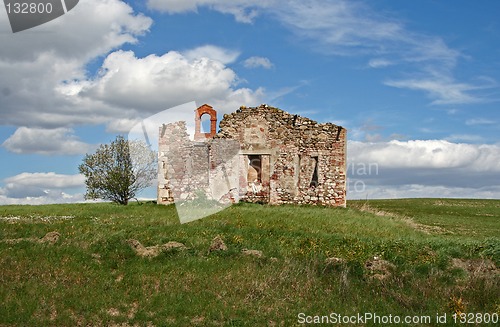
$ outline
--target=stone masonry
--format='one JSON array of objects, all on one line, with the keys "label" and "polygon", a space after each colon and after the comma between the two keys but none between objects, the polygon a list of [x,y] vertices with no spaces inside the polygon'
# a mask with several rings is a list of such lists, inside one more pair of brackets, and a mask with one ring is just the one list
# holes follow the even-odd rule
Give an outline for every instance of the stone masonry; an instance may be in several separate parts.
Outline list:
[{"label": "stone masonry", "polygon": [[[203,105],[195,111],[196,130],[194,142],[190,140],[186,131],[185,121],[164,125],[160,128],[159,151],[159,174],[158,203],[165,204],[173,203],[174,199],[187,200],[202,196],[219,201],[244,201],[275,204],[283,204],[287,203],[338,206],[346,206],[346,131],[343,127],[328,123],[321,124],[307,118],[290,114],[280,109],[264,105],[257,107],[241,107],[235,112],[224,115],[219,125],[219,131],[215,135],[216,113],[209,105]],[[205,114],[209,114],[211,122],[210,133],[200,133],[200,119]]]}]

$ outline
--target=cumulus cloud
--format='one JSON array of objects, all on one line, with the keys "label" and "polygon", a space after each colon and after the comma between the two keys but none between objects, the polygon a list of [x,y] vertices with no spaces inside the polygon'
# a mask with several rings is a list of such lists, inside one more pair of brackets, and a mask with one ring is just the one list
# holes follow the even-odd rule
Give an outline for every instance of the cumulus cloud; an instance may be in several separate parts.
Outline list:
[{"label": "cumulus cloud", "polygon": [[[88,147],[73,136],[73,130],[67,130],[68,126],[106,124],[108,132],[126,132],[137,120],[176,105],[194,100],[202,104],[208,102],[218,106],[221,112],[233,110],[243,104],[260,104],[264,89],[255,90],[238,87],[240,80],[234,71],[225,66],[236,61],[239,55],[238,51],[207,44],[181,53],[173,51],[163,55],[154,55],[138,58],[131,52],[113,51],[127,43],[136,43],[141,35],[147,33],[152,23],[151,18],[135,13],[129,5],[119,0],[87,0],[65,15],[51,22],[21,33],[11,34],[6,14],[0,10],[0,26],[6,30],[0,30],[0,72],[0,102],[2,106],[0,121],[4,124],[21,127],[4,142],[3,146],[16,153],[71,154],[85,152]],[[93,78],[87,74],[86,64],[100,56],[105,58],[99,74]],[[42,133],[41,144],[34,145],[35,133]],[[92,17],[91,24],[88,17]]]},{"label": "cumulus cloud", "polygon": [[347,195],[348,199],[381,199],[404,198],[470,198],[493,199],[500,199],[500,187],[484,187],[480,188],[464,187],[433,186],[418,184],[408,184],[399,186],[395,185],[391,185],[377,186],[358,183],[358,184],[351,183]]},{"label": "cumulus cloud", "polygon": [[236,61],[240,54],[239,51],[232,50],[212,45],[205,45],[192,49],[188,50],[182,53],[188,60],[197,60],[202,58],[206,58],[214,60],[219,62],[225,65],[230,64]]},{"label": "cumulus cloud", "polygon": [[376,143],[368,143],[353,141],[349,143],[350,152],[350,160],[357,162],[375,162],[384,167],[393,168],[431,168],[435,169],[452,168],[464,168],[476,171],[483,171],[500,172],[500,146],[496,145],[479,145],[460,143],[453,143],[442,140],[411,140],[409,141],[395,141]]},{"label": "cumulus cloud", "polygon": [[4,179],[4,187],[0,189],[0,204],[40,204],[53,203],[74,202],[83,201],[83,193],[79,192],[72,194],[67,192],[84,187],[84,176],[79,174],[73,175],[69,175],[57,174],[53,172],[47,173],[23,173]]},{"label": "cumulus cloud", "polygon": [[454,143],[442,140],[411,140],[406,142],[396,141],[374,143],[354,141],[350,141],[348,145],[348,174],[350,182],[351,196],[362,198],[361,193],[370,190],[370,197],[420,197],[475,196],[500,197],[500,178],[500,145]]},{"label": "cumulus cloud", "polygon": [[63,128],[47,129],[37,128],[19,127],[8,139],[3,142],[2,146],[11,152],[19,154],[29,153],[33,153],[45,155],[69,155],[84,154],[91,151],[95,146],[83,142],[73,135],[73,130],[68,128]]},{"label": "cumulus cloud", "polygon": [[29,173],[25,172],[5,179],[4,182],[8,185],[28,186],[32,186],[46,189],[50,189],[55,188],[60,189],[80,187],[84,186],[84,176],[80,174],[70,175],[58,174],[53,172],[41,173]]},{"label": "cumulus cloud", "polygon": [[268,58],[256,56],[252,56],[252,57],[246,59],[243,63],[246,68],[258,68],[260,67],[266,69],[270,69],[274,66],[273,64]]},{"label": "cumulus cloud", "polygon": [[121,134],[128,133],[132,127],[138,123],[139,123],[139,119],[121,118],[119,119],[115,119],[109,122],[106,127],[106,132],[111,133],[116,133]]},{"label": "cumulus cloud", "polygon": [[[230,62],[236,60],[238,53],[215,46],[204,46],[180,53],[173,50],[160,56],[153,54],[140,59],[131,51],[112,51],[104,60],[99,73],[93,80],[84,76],[60,83],[39,83],[38,77],[43,75],[42,65],[50,66],[51,60],[50,56],[42,56],[37,59],[42,62],[33,62],[20,67],[20,79],[30,71],[34,70],[34,76],[29,78],[26,83],[41,84],[46,95],[39,94],[40,90],[34,89],[33,94],[23,91],[18,95],[24,100],[6,105],[6,109],[0,115],[4,114],[8,123],[22,126],[3,143],[4,148],[16,153],[65,154],[87,153],[90,147],[73,136],[72,130],[61,126],[106,123],[108,132],[127,132],[137,121],[160,111],[188,102],[195,101],[199,104],[210,103],[221,113],[230,112],[242,105],[259,105],[266,94],[262,88],[254,90],[247,88],[237,87],[240,81],[236,73],[219,60]],[[11,97],[13,92],[3,90],[4,96]]]},{"label": "cumulus cloud", "polygon": [[43,194],[35,194],[34,196],[26,195],[28,192],[17,197],[10,197],[2,194],[1,188],[0,191],[0,205],[37,205],[52,204],[71,203],[86,202],[85,198],[83,193],[68,194],[64,192],[47,190],[43,191]]},{"label": "cumulus cloud", "polygon": [[[58,86],[61,82],[86,78],[85,66],[90,60],[125,44],[137,42],[137,37],[147,32],[153,20],[141,14],[135,14],[130,6],[118,0],[88,0],[82,2],[73,10],[61,17],[33,29],[13,34],[9,29],[9,24],[5,12],[0,10],[0,72],[0,101],[2,108],[0,119],[3,123],[18,126],[57,127],[81,123],[101,123],[110,117],[119,115],[118,110],[97,102],[86,99],[76,99],[69,94],[59,92]],[[88,17],[92,17],[91,24]]]},{"label": "cumulus cloud", "polygon": [[[120,50],[112,53],[105,59],[101,69],[101,76],[90,82],[82,81],[80,97],[96,99],[114,106],[151,114],[184,103],[195,101],[200,104],[211,103],[223,112],[233,110],[243,104],[255,105],[259,103],[264,90],[253,90],[245,88],[237,88],[238,78],[235,72],[218,60],[214,60],[202,55],[203,51],[195,50],[189,54],[189,58],[176,51],[171,51],[161,56],[153,55],[138,59],[133,52]],[[194,53],[202,57],[194,57]]]},{"label": "cumulus cloud", "polygon": [[[152,23],[152,19],[141,14],[135,14],[130,6],[120,0],[87,0],[80,2],[75,9],[52,21],[21,33],[11,33],[7,16],[3,10],[0,15],[0,39],[3,44],[9,44],[9,47],[0,47],[0,58],[17,62],[27,62],[34,61],[39,55],[49,53],[54,56],[54,65],[61,65],[70,64],[75,60],[84,62],[120,46],[126,43],[137,43],[137,37],[147,32]],[[92,17],[91,22],[88,17]]]}]

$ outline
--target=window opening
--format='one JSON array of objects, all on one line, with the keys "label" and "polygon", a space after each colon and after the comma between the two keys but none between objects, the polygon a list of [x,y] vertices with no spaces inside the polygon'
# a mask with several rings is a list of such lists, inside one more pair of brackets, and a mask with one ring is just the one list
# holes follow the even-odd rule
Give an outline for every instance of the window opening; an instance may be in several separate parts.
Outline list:
[{"label": "window opening", "polygon": [[249,155],[248,157],[249,163],[248,161],[249,167],[248,165],[247,179],[249,188],[254,194],[259,193],[262,189],[262,180],[261,182],[262,174],[262,160],[261,155]]},{"label": "window opening", "polygon": [[211,118],[209,114],[208,113],[204,113],[200,118],[201,122],[201,132],[204,133],[210,133],[211,131]]},{"label": "window opening", "polygon": [[309,187],[317,187],[319,183],[318,174],[318,158],[319,157],[316,156],[312,157],[314,164],[314,169]]}]

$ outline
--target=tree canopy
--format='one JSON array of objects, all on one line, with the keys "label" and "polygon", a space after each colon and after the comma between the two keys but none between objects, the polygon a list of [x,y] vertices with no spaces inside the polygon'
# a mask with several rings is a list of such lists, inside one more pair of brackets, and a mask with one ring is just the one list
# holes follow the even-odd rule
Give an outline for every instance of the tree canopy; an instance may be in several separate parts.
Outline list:
[{"label": "tree canopy", "polygon": [[140,191],[151,185],[156,176],[157,170],[157,155],[144,142],[138,141],[130,141],[121,136],[117,136],[115,140],[109,144],[100,145],[94,154],[88,154],[83,158],[83,162],[79,166],[79,170],[86,178],[85,182],[87,189],[85,196],[88,199],[100,199],[109,200],[124,205],[128,204],[129,200],[135,198]]}]

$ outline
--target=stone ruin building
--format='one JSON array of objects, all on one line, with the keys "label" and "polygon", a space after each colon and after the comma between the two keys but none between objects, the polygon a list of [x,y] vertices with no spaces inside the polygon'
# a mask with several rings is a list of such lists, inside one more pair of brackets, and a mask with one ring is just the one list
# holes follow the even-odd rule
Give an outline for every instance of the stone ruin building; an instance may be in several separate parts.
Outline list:
[{"label": "stone ruin building", "polygon": [[[284,204],[289,203],[334,206],[346,206],[346,129],[331,123],[321,124],[307,118],[287,113],[283,110],[265,105],[257,107],[241,107],[235,112],[223,116],[216,134],[217,112],[210,106],[205,104],[195,111],[195,139],[190,141],[185,121],[160,126],[159,145],[158,204],[169,204],[179,200],[189,200],[200,196],[223,202],[233,202],[244,201],[274,204]],[[201,119],[204,114],[210,116],[210,132],[201,134]]]}]

